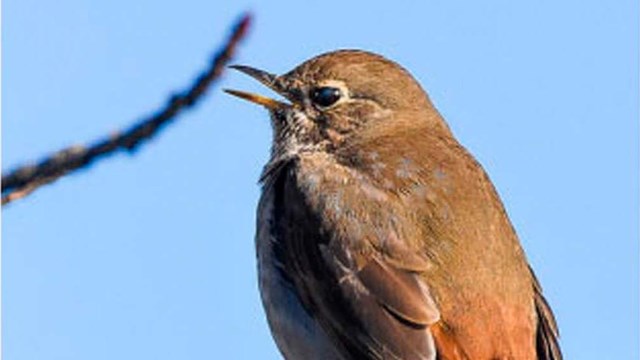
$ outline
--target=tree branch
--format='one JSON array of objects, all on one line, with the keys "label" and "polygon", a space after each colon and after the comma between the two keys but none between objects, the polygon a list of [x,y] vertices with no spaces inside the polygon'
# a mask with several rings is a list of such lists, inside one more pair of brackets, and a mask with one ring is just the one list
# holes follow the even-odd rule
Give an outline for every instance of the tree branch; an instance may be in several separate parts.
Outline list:
[{"label": "tree branch", "polygon": [[87,146],[74,146],[63,149],[36,163],[18,167],[2,177],[2,205],[6,204],[26,196],[41,186],[52,182],[82,167],[86,167],[99,159],[115,153],[119,150],[134,152],[141,145],[159,133],[161,129],[173,120],[183,111],[190,108],[200,100],[210,85],[220,77],[226,65],[235,53],[239,43],[245,36],[249,27],[251,16],[245,13],[233,27],[226,43],[213,57],[208,68],[200,74],[189,88],[170,97],[166,104],[154,114],[136,123],[127,130],[120,132],[99,140]]}]

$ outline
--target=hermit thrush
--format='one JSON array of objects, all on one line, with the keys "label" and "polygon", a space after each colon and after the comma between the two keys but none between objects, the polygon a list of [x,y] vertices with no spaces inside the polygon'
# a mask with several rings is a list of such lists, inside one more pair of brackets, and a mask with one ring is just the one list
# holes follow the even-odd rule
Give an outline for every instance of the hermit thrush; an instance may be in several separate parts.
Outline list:
[{"label": "hermit thrush", "polygon": [[342,50],[319,55],[280,77],[247,66],[233,66],[261,82],[287,100],[280,101],[231,89],[230,93],[268,108],[274,133],[271,156],[260,179],[264,190],[259,204],[256,236],[260,290],[270,327],[279,349],[286,359],[561,359],[555,321],[497,194],[484,170],[457,141],[418,83],[401,66],[378,55],[358,50]]}]

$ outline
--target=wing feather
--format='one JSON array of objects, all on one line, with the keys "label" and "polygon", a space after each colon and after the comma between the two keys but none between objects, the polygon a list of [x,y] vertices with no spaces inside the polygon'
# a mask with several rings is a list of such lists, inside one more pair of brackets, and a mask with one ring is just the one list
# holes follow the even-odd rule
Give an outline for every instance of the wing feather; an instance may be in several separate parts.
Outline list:
[{"label": "wing feather", "polygon": [[536,348],[539,360],[562,360],[562,355],[558,341],[559,331],[553,314],[550,307],[542,293],[542,289],[532,269],[530,269],[534,283],[535,301],[536,312],[538,319],[538,324],[536,334]]},{"label": "wing feather", "polygon": [[432,360],[436,358],[435,343],[429,327],[438,321],[439,313],[428,289],[419,276],[407,270],[400,269],[376,257],[374,253],[363,254],[349,247],[350,239],[335,239],[333,229],[328,229],[320,214],[310,206],[302,191],[298,188],[292,171],[283,171],[284,176],[276,182],[274,190],[280,193],[276,197],[276,210],[275,229],[279,243],[278,256],[283,268],[305,308],[318,321],[345,359],[363,359]]}]

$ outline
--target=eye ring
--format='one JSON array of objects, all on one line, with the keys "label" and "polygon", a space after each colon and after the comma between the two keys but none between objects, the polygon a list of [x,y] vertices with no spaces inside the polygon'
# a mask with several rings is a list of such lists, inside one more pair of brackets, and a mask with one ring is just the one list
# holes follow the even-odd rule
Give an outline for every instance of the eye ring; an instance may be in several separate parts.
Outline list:
[{"label": "eye ring", "polygon": [[312,89],[309,95],[312,102],[316,105],[322,108],[327,108],[333,105],[339,101],[342,96],[342,92],[339,88],[335,87],[327,86],[323,86]]}]

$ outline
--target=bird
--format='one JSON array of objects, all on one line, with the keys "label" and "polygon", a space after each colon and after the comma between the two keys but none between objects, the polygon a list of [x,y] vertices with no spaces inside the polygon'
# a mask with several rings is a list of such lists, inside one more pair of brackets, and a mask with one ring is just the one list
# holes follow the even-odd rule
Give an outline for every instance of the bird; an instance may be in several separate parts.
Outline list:
[{"label": "bird", "polygon": [[458,141],[417,80],[402,66],[380,55],[363,50],[345,49],[320,54],[279,76],[244,64],[230,67],[252,77],[279,95],[277,99],[249,92],[227,89],[228,93],[267,108],[273,133],[270,157],[260,176],[262,191],[257,210],[256,241],[259,288],[270,330],[284,359],[351,359],[436,360],[562,359],[557,324],[497,192],[482,166]]}]

